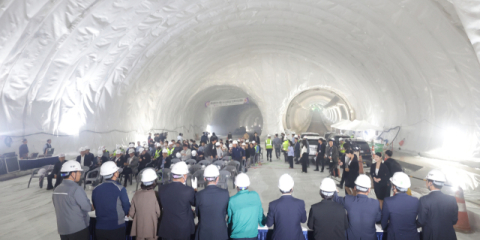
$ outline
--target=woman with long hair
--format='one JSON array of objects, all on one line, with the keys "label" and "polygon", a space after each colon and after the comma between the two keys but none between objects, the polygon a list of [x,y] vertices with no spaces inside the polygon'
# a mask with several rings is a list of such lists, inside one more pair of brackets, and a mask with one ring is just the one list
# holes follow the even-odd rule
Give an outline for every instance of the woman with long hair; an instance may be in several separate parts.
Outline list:
[{"label": "woman with long hair", "polygon": [[389,170],[387,166],[383,162],[380,152],[376,152],[373,159],[370,171],[371,176],[373,180],[374,190],[377,198],[380,204],[380,207],[383,208],[383,202],[384,198],[390,196],[390,189]]},{"label": "woman with long hair", "polygon": [[304,139],[302,140],[301,153],[301,159],[302,169],[302,173],[307,173],[308,156],[307,141],[308,140]]}]

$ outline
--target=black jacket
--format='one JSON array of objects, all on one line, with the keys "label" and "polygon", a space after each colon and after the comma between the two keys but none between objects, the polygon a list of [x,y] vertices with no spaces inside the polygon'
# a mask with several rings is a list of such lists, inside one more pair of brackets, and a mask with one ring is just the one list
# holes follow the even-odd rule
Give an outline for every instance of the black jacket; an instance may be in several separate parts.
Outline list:
[{"label": "black jacket", "polygon": [[447,195],[439,191],[433,191],[419,199],[418,213],[418,217],[417,221],[418,225],[422,227],[423,235],[423,240],[451,240],[456,239],[456,234],[453,226],[458,222],[458,206],[455,197]]},{"label": "black jacket", "polygon": [[179,182],[174,182],[160,186],[158,193],[160,201],[162,215],[159,227],[159,232],[158,236],[167,239],[190,239],[191,235],[195,233],[194,215],[191,207],[195,205],[195,192],[192,188]]},{"label": "black jacket", "polygon": [[347,166],[347,164],[345,162],[346,155],[341,156],[341,160],[343,163],[342,167],[344,170],[343,174],[345,174],[345,186],[348,187],[352,188],[355,187],[355,183],[354,183],[356,179],[359,175],[359,163],[356,155],[353,156],[355,157],[351,160],[350,161],[349,165],[348,163],[349,172],[346,172],[345,169]]},{"label": "black jacket", "polygon": [[195,237],[196,240],[228,240],[227,222],[226,224],[227,209],[229,200],[229,192],[226,190],[213,185],[209,185],[203,190],[196,193],[195,200],[196,201],[195,205],[196,207],[195,212],[199,219],[198,226]]},{"label": "black jacket", "polygon": [[294,156],[298,158],[299,157],[300,157],[301,150],[300,147],[300,142],[296,142],[298,143],[294,143]]},{"label": "black jacket", "polygon": [[217,155],[215,146],[211,143],[210,143],[205,146],[204,156],[206,157],[210,157],[215,158]]},{"label": "black jacket", "polygon": [[266,224],[269,227],[274,226],[273,234],[272,239],[281,240],[304,240],[305,238],[302,231],[301,224],[306,222],[307,218],[305,210],[305,204],[303,200],[297,199],[289,195],[285,195],[274,201],[270,202],[269,207]]},{"label": "black jacket", "polygon": [[384,161],[384,164],[388,167],[389,173],[389,174],[388,178],[392,177],[394,173],[399,172],[403,172],[403,171],[400,164],[394,159],[392,158],[387,159],[389,160]]},{"label": "black jacket", "polygon": [[387,239],[392,240],[419,240],[420,236],[417,230],[416,222],[419,200],[415,197],[410,196],[405,193],[398,193],[394,196],[385,198],[382,210],[382,219],[381,223],[382,227],[387,233]]},{"label": "black jacket", "polygon": [[317,159],[319,160],[323,160],[324,158],[326,146],[326,143],[321,143],[323,144],[317,144],[317,154],[318,152]]},{"label": "black jacket", "polygon": [[[89,167],[93,165],[95,161],[95,156],[94,158],[93,154],[86,154],[84,157],[84,166],[88,166]],[[81,155],[78,155],[76,159],[77,162],[81,163]]]},{"label": "black jacket", "polygon": [[379,178],[381,179],[379,183],[373,181],[374,185],[374,190],[377,197],[377,199],[382,200],[390,194],[390,187],[389,189],[390,181],[390,174],[388,168],[385,164],[386,163],[381,163],[378,173],[377,175],[376,172],[376,164],[372,163],[370,171],[370,175],[372,176],[372,181],[374,177],[375,178]]},{"label": "black jacket", "polygon": [[[128,162],[127,161],[127,157],[126,159],[125,155],[122,155],[117,162],[116,159],[118,158],[114,157],[112,158],[112,162],[113,161],[116,163],[117,167],[121,167],[122,168],[124,167],[124,163]],[[77,160],[78,162],[78,158],[77,156]]]},{"label": "black jacket", "polygon": [[139,155],[138,158],[139,156],[139,164],[138,168],[140,172],[144,167],[145,169],[145,166],[151,162],[151,156],[148,152],[143,155]]},{"label": "black jacket", "polygon": [[314,231],[314,240],[346,240],[345,231],[347,230],[348,226],[347,214],[344,208],[341,204],[334,202],[330,200],[324,200],[311,206],[308,218],[308,227]]}]

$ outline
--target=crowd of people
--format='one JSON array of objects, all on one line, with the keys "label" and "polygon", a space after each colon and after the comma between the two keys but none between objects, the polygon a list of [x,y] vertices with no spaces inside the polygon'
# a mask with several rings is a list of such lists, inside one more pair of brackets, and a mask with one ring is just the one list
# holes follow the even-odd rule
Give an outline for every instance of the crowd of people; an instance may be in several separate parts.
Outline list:
[{"label": "crowd of people", "polygon": [[[129,145],[127,149],[119,145],[111,154],[102,146],[95,158],[87,146],[82,148],[76,160],[65,161],[65,156],[61,154],[59,164],[55,164],[54,176],[49,177],[49,189],[53,178],[57,177],[53,198],[57,219],[58,232],[61,239],[89,239],[89,212],[95,210],[96,216],[95,234],[97,239],[126,239],[126,217],[133,219],[130,235],[140,239],[257,239],[258,226],[274,227],[272,238],[289,240],[304,239],[301,223],[305,223],[314,233],[314,239],[377,239],[375,224],[380,223],[390,239],[421,239],[416,227],[422,227],[423,239],[457,239],[453,226],[457,221],[458,206],[454,197],[444,194],[440,191],[447,180],[441,171],[433,170],[428,175],[426,184],[431,193],[418,199],[409,195],[410,179],[401,169],[389,150],[383,160],[381,153],[376,153],[369,176],[359,172],[358,154],[353,146],[349,146],[347,140],[337,147],[331,139],[327,142],[320,138],[316,158],[316,171],[327,162],[331,176],[322,179],[319,193],[323,200],[311,207],[307,218],[304,201],[293,197],[294,179],[287,173],[280,177],[278,185],[281,197],[269,203],[268,213],[264,214],[259,194],[249,189],[251,183],[247,174],[241,173],[235,177],[236,195],[230,196],[227,190],[217,187],[219,179],[219,168],[211,163],[204,170],[205,189],[198,191],[198,179],[191,179],[191,186],[186,185],[189,172],[186,160],[216,160],[229,156],[232,160],[241,162],[243,171],[247,171],[249,165],[261,163],[259,137],[255,134],[255,140],[247,139],[234,140],[228,138],[224,141],[213,134],[209,139],[204,132],[199,146],[194,140],[185,141],[180,134],[176,140],[168,141],[155,134],[154,138],[149,137],[145,144]],[[293,136],[293,140],[276,136],[272,139],[268,134],[264,147],[267,151],[267,161],[271,161],[273,149],[278,159],[283,151],[287,163],[293,168],[293,161],[303,162],[308,148],[307,141],[300,142],[300,154],[296,155],[295,146],[298,142],[298,136]],[[81,179],[82,173],[99,167],[103,182],[94,188],[91,203],[82,187],[77,184]],[[140,190],[136,191],[130,202],[125,186],[129,175],[139,173],[142,169]],[[171,168],[172,179],[171,183],[159,185],[157,172],[158,168]],[[333,178],[339,174],[334,171],[337,165],[343,169],[341,184],[336,185]],[[337,186],[341,188],[345,182],[345,197],[338,196]],[[124,186],[118,181],[122,174],[126,176]],[[373,188],[377,199],[367,197]],[[173,157],[178,158],[178,163],[171,164]],[[254,149],[247,157],[248,149]]]}]

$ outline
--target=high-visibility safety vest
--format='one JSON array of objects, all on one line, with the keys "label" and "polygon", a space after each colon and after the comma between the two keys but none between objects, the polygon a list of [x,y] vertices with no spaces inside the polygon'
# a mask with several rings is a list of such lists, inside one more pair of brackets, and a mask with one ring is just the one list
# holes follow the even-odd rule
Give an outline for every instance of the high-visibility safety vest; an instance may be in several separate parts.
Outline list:
[{"label": "high-visibility safety vest", "polygon": [[283,143],[283,149],[284,151],[288,151],[289,141],[287,140],[286,139]]},{"label": "high-visibility safety vest", "polygon": [[174,149],[175,148],[170,148],[172,149],[167,148],[168,156],[169,156],[173,153]]},{"label": "high-visibility safety vest", "polygon": [[271,139],[267,139],[265,142],[266,146],[266,149],[273,149],[272,139],[271,141]]},{"label": "high-visibility safety vest", "polygon": [[346,151],[344,147],[344,143],[343,142],[340,146],[340,153],[345,154]]},{"label": "high-visibility safety vest", "polygon": [[156,159],[160,157],[162,152],[162,151],[160,148],[159,150],[157,149],[155,153],[154,159],[155,158]]}]

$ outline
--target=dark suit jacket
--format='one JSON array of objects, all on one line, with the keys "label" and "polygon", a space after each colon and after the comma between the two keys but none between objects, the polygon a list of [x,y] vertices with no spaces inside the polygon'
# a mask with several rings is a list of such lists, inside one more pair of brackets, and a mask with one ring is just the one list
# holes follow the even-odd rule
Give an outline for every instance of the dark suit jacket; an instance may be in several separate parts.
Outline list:
[{"label": "dark suit jacket", "polygon": [[317,151],[318,155],[317,156],[317,160],[323,160],[324,158],[326,146],[326,143],[322,143],[324,144],[317,144]]},{"label": "dark suit jacket", "polygon": [[392,158],[387,159],[384,163],[388,168],[389,172],[389,174],[388,178],[392,177],[396,172],[403,172],[403,171],[400,164],[394,159]]},{"label": "dark suit jacket", "polygon": [[439,191],[433,191],[419,199],[418,213],[418,217],[417,221],[418,225],[422,227],[423,235],[423,240],[449,240],[456,239],[455,231],[453,227],[458,221],[458,206],[456,200],[453,196],[446,195]]},{"label": "dark suit jacket", "polygon": [[213,185],[209,185],[203,190],[196,193],[195,200],[196,208],[195,210],[199,220],[198,226],[195,237],[196,240],[226,240],[229,238],[228,234],[226,218],[229,199],[229,192],[226,190]]},{"label": "dark suit jacket", "polygon": [[330,200],[324,200],[311,206],[308,219],[308,227],[314,231],[315,240],[345,240],[346,238],[345,232],[348,228],[348,223],[347,216],[346,212],[344,208],[341,204],[334,202]]},{"label": "dark suit jacket", "polygon": [[387,166],[383,163],[381,163],[378,173],[377,175],[376,172],[376,164],[372,164],[371,166],[370,173],[372,177],[372,181],[374,177],[375,178],[379,178],[381,179],[379,183],[373,181],[374,185],[374,190],[377,197],[377,199],[382,200],[390,195],[390,186],[389,188],[390,182],[390,174]]},{"label": "dark suit jacket", "polygon": [[348,213],[349,227],[347,230],[347,235],[349,240],[377,239],[376,236],[376,232],[375,223],[381,221],[381,212],[379,202],[375,199],[369,198],[365,195],[358,194],[357,196],[347,195],[344,197],[339,197],[335,191],[334,196],[334,201],[342,204]]},{"label": "dark suit jacket", "polygon": [[[356,155],[354,155],[354,158],[350,160],[349,164],[348,165],[349,171],[345,179],[345,186],[352,188],[355,187],[355,183],[354,183],[356,179],[359,175],[359,163]],[[347,163],[346,165],[344,161],[343,169],[347,168]]]},{"label": "dark suit jacket", "polygon": [[382,211],[382,219],[381,223],[383,229],[387,231],[387,239],[392,240],[418,240],[420,239],[419,235],[417,231],[416,220],[419,200],[415,197],[410,196],[404,193],[398,193],[394,196],[385,198]]},{"label": "dark suit jacket", "polygon": [[192,187],[186,186],[179,182],[173,182],[166,185],[160,186],[158,193],[160,201],[162,215],[159,227],[159,237],[170,239],[190,239],[191,235],[195,233],[194,216],[192,208],[195,204],[195,193]]},{"label": "dark suit jacket", "polygon": [[283,195],[278,199],[274,201],[270,202],[269,207],[266,224],[269,227],[275,225],[273,233],[272,239],[279,240],[283,239],[288,240],[303,240],[305,239],[302,231],[301,224],[306,222],[307,218],[305,208],[305,204],[303,200],[297,199],[289,195]]},{"label": "dark suit jacket", "polygon": [[[93,155],[87,154],[84,157],[84,166],[88,166],[89,167],[93,165],[95,161],[95,157]],[[81,155],[78,155],[76,159],[77,162],[81,163]]]}]

